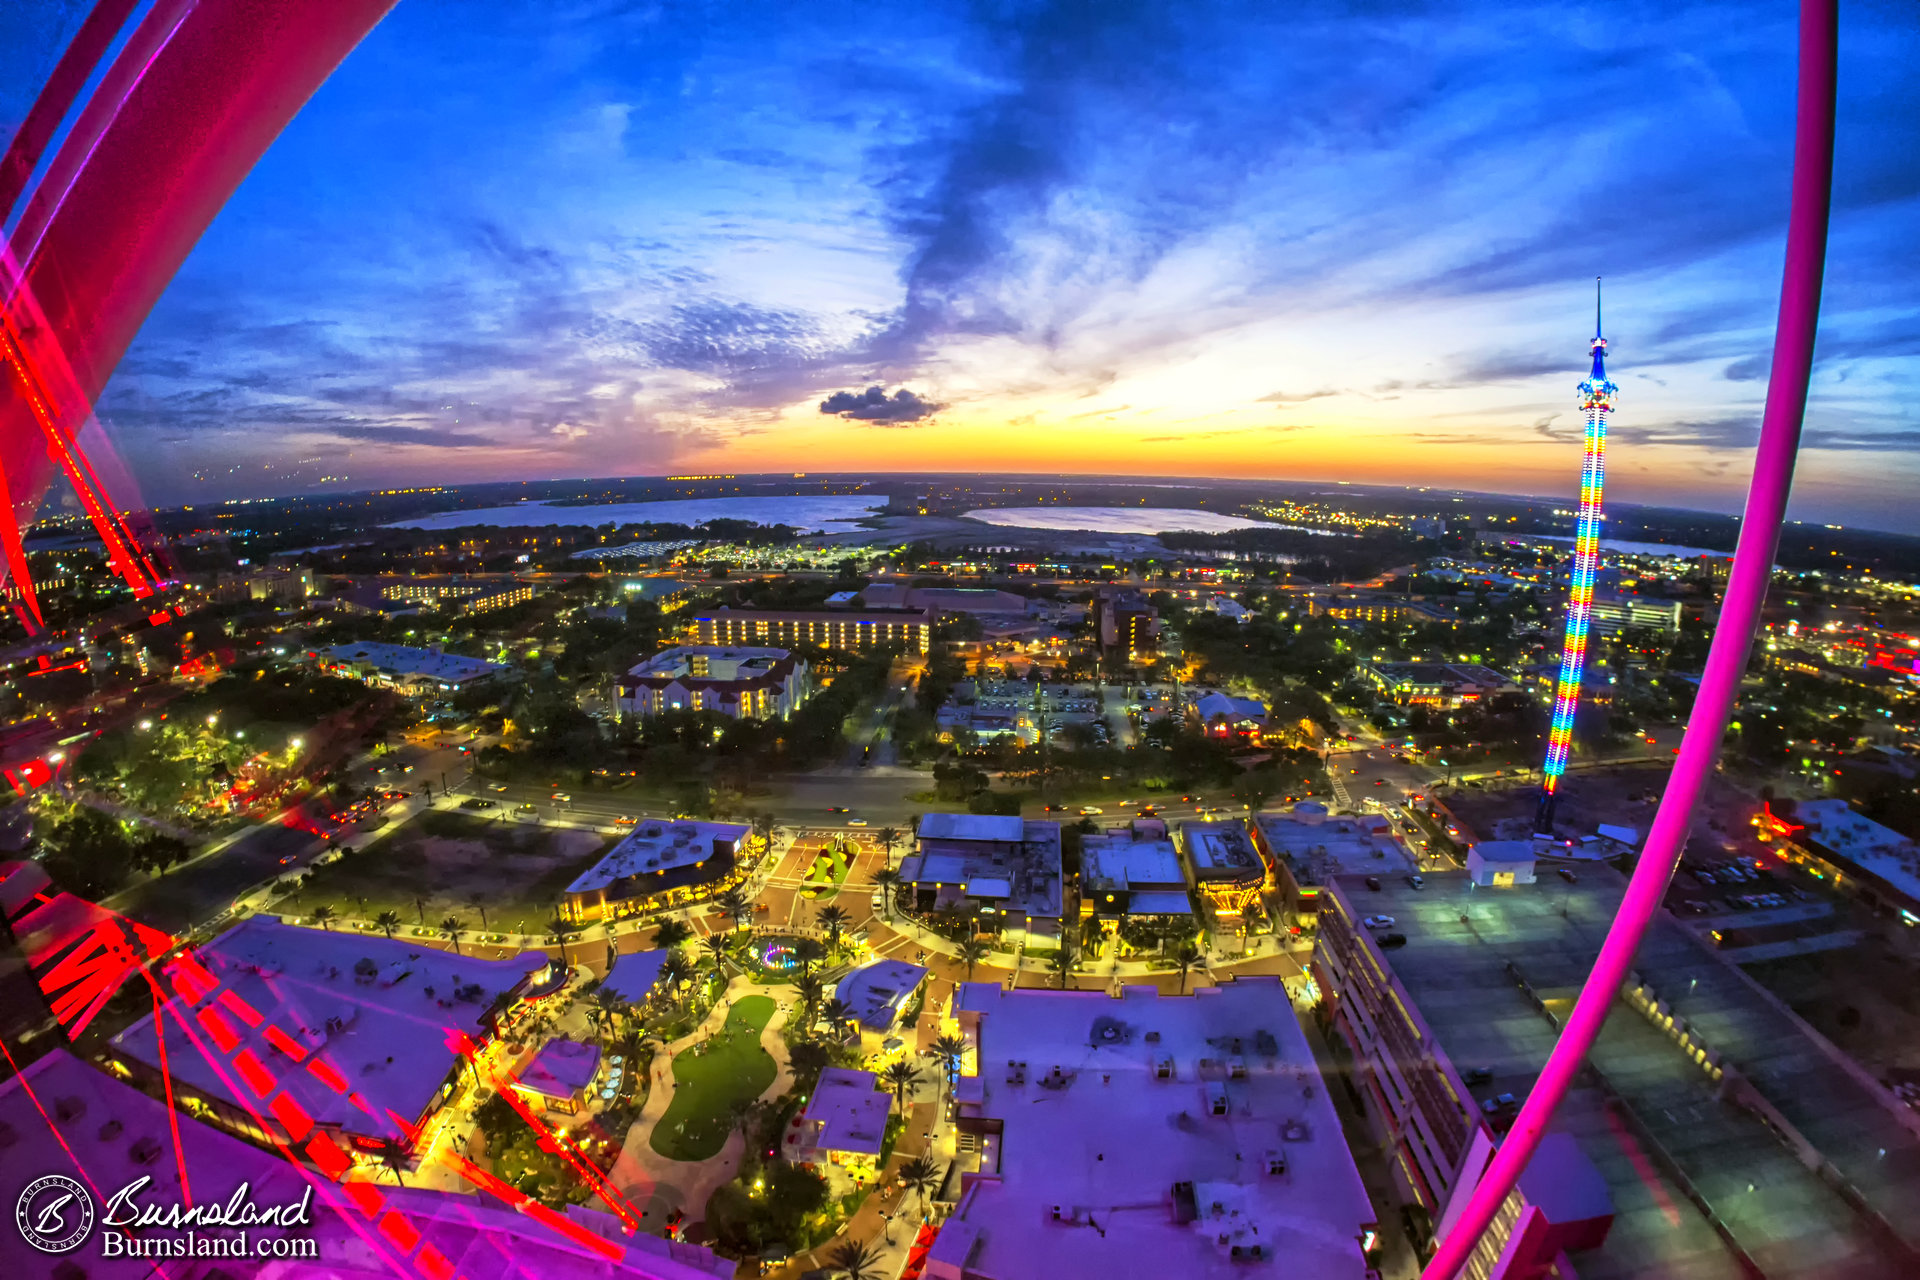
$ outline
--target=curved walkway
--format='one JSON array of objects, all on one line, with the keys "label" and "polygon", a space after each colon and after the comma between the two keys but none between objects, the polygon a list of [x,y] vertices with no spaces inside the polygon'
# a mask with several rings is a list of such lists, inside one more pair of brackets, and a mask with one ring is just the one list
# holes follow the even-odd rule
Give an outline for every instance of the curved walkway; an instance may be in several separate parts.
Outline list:
[{"label": "curved walkway", "polygon": [[735,976],[702,1023],[686,1035],[660,1048],[654,1055],[648,1096],[640,1114],[628,1130],[622,1151],[609,1174],[611,1183],[644,1213],[644,1229],[652,1230],[675,1209],[686,1213],[686,1225],[702,1220],[707,1200],[716,1188],[734,1178],[745,1144],[738,1130],[730,1134],[719,1153],[700,1162],[675,1161],[653,1150],[651,1132],[670,1106],[675,1084],[672,1067],[674,1056],[703,1042],[724,1026],[733,1001],[753,994],[772,998],[777,1008],[760,1034],[761,1045],[777,1065],[774,1080],[760,1096],[763,1100],[777,1097],[792,1087],[792,1073],[785,1042],[780,1033],[794,1003],[791,986],[757,986],[744,976]]}]

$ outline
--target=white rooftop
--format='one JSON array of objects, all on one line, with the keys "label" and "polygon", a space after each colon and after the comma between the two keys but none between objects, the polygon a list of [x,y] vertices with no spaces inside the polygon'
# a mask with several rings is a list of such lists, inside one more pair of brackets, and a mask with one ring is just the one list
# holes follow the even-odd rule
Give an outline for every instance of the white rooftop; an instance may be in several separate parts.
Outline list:
[{"label": "white rooftop", "polygon": [[565,891],[568,895],[599,890],[628,877],[662,874],[672,870],[701,865],[713,856],[715,841],[736,844],[752,830],[749,825],[692,821],[669,822],[643,820],[602,859],[576,879]]},{"label": "white rooftop", "polygon": [[1179,831],[1188,858],[1198,879],[1244,878],[1264,873],[1264,866],[1252,843],[1245,824],[1238,820],[1214,822],[1189,821],[1179,824]]},{"label": "white rooftop", "polygon": [[1136,838],[1126,829],[1084,836],[1082,843],[1082,880],[1089,892],[1107,889],[1184,887],[1185,880],[1177,852],[1171,840],[1163,838]]},{"label": "white rooftop", "polygon": [[1469,851],[1485,863],[1534,863],[1537,859],[1537,853],[1532,840],[1496,840],[1474,843]]},{"label": "white rooftop", "polygon": [[1257,830],[1275,859],[1286,862],[1302,883],[1322,884],[1332,874],[1399,874],[1413,869],[1385,821],[1327,817],[1323,806],[1303,812],[1304,805],[1296,805],[1291,814],[1263,813],[1255,818]]},{"label": "white rooftop", "polygon": [[1017,843],[1023,839],[1023,820],[1017,816],[929,813],[922,817],[917,832],[919,839],[931,839]]},{"label": "white rooftop", "polygon": [[1800,803],[1794,817],[1805,824],[1820,844],[1840,854],[1914,900],[1920,902],[1920,851],[1910,839],[1853,811],[1844,799],[1829,799]]},{"label": "white rooftop", "polygon": [[424,678],[446,683],[457,683],[508,670],[506,665],[431,649],[374,642],[357,642],[329,647],[323,651],[332,661],[354,664],[369,664],[378,672],[391,678]]},{"label": "white rooftop", "polygon": [[[482,1040],[484,1015],[497,996],[549,964],[544,952],[526,952],[510,960],[485,960],[385,937],[300,928],[256,915],[194,952],[201,964],[261,1019],[251,1025],[243,1014],[221,1015],[224,1023],[284,1085],[315,1121],[363,1134],[392,1135],[398,1132],[389,1110],[411,1124],[425,1112],[458,1060],[448,1037],[457,1032]],[[208,1096],[237,1101],[228,1083],[232,1070],[215,1071],[170,1022],[166,1047],[173,1078]],[[159,1069],[159,1051],[151,1014],[113,1038],[116,1051]],[[337,1091],[272,1044],[269,1027],[309,1052],[320,1051],[349,1087]],[[363,1097],[371,1111],[363,1111],[352,1098]]]},{"label": "white rooftop", "polygon": [[877,1076],[870,1072],[830,1067],[823,1069],[802,1118],[809,1143],[819,1149],[877,1156],[881,1150],[891,1105],[891,1095],[877,1091]]},{"label": "white rooftop", "polygon": [[[979,1235],[971,1250],[957,1234],[953,1250],[970,1253],[969,1270],[1004,1280],[1099,1276],[1104,1280],[1228,1280],[1362,1280],[1367,1270],[1359,1239],[1376,1218],[1332,1103],[1279,979],[1260,976],[1178,997],[1130,986],[1118,1000],[1096,991],[1006,990],[994,983],[964,984],[955,997],[955,1014],[976,1041],[985,1098],[977,1114],[1005,1124],[997,1152],[999,1179],[973,1179],[943,1233],[959,1222]],[[1255,1245],[1267,1250],[1262,1260],[1232,1256]]]},{"label": "white rooftop", "polygon": [[897,1022],[902,1009],[928,972],[925,967],[898,960],[883,960],[850,972],[836,987],[835,996],[855,1010],[855,1015],[864,1025],[879,1031],[890,1030]]}]

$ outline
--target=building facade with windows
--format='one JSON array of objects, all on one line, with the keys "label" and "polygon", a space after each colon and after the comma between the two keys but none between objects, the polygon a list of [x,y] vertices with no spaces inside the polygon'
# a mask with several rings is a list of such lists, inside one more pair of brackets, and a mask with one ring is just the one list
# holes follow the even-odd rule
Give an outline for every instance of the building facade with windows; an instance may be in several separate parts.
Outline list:
[{"label": "building facade with windows", "polygon": [[700,644],[712,646],[800,646],[860,651],[892,647],[907,653],[925,654],[930,649],[933,615],[925,612],[860,612],[845,610],[797,611],[741,610],[722,607],[694,618],[691,625]]},{"label": "building facade with windows", "polygon": [[674,710],[709,711],[735,719],[786,719],[805,702],[809,689],[809,666],[786,649],[731,646],[678,646],[659,653],[630,669],[618,683],[617,704],[623,713],[648,719]]}]

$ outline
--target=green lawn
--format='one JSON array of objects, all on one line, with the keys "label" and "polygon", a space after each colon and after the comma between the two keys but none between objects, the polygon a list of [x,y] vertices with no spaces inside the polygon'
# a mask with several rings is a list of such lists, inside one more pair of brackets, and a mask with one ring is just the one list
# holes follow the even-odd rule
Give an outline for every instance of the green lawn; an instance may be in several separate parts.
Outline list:
[{"label": "green lawn", "polygon": [[720,1152],[734,1126],[728,1109],[734,1101],[757,1099],[774,1080],[778,1067],[759,1041],[759,1032],[767,1025],[777,1005],[769,996],[746,996],[734,1003],[722,1028],[709,1040],[676,1056],[673,1065],[677,1087],[670,1105],[649,1136],[654,1151],[679,1161],[702,1161]]},{"label": "green lawn", "polygon": [[824,852],[816,857],[806,876],[808,883],[837,886],[844,881],[848,871],[848,862],[844,852],[836,846],[829,852]]}]

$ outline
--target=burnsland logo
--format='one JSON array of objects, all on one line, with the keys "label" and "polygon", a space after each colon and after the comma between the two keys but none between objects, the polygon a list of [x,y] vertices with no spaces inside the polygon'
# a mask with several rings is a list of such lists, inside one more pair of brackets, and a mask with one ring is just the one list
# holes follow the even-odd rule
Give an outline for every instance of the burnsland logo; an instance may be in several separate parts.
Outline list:
[{"label": "burnsland logo", "polygon": [[104,1228],[99,1242],[103,1257],[317,1257],[315,1240],[274,1235],[249,1236],[248,1228],[311,1229],[314,1224],[311,1185],[298,1198],[279,1205],[255,1205],[249,1183],[241,1182],[225,1200],[188,1206],[177,1202],[142,1200],[153,1180],[146,1175],[112,1193],[101,1211],[86,1187],[71,1177],[53,1173],[37,1178],[20,1193],[15,1210],[16,1227],[30,1247],[49,1255],[69,1254],[87,1241],[97,1225]]},{"label": "burnsland logo", "polygon": [[34,1180],[23,1190],[16,1203],[16,1224],[22,1237],[31,1247],[45,1254],[59,1255],[71,1252],[86,1241],[95,1224],[96,1212],[91,1195],[81,1183],[65,1175],[49,1174]]}]

